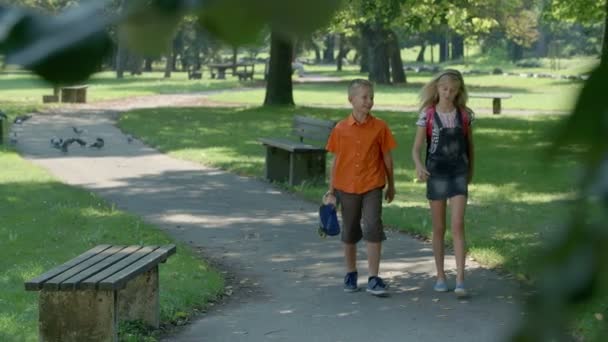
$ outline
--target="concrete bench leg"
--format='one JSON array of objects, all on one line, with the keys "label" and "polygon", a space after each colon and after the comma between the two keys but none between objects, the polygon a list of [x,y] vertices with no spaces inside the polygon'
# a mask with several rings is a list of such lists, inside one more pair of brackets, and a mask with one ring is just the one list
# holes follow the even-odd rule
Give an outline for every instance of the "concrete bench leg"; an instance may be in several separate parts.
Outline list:
[{"label": "concrete bench leg", "polygon": [[42,290],[39,295],[39,341],[44,342],[59,342],[104,341],[112,342],[117,341],[117,304],[115,291],[97,291],[93,290],[73,291],[48,291]]},{"label": "concrete bench leg", "polygon": [[270,146],[266,146],[266,157],[265,174],[267,180],[274,181],[284,182],[289,180],[290,152]]},{"label": "concrete bench leg", "polygon": [[158,265],[151,270],[140,275],[128,282],[126,287],[118,292],[118,317],[119,321],[127,321],[140,320],[152,327],[158,328],[160,321],[159,284]]},{"label": "concrete bench leg", "polygon": [[293,186],[302,184],[305,181],[314,182],[323,181],[325,178],[326,151],[307,151],[305,152],[295,152],[291,154],[290,163],[289,184]]},{"label": "concrete bench leg", "polygon": [[493,101],[493,114],[500,114],[501,112],[501,99],[499,98],[494,98]]}]

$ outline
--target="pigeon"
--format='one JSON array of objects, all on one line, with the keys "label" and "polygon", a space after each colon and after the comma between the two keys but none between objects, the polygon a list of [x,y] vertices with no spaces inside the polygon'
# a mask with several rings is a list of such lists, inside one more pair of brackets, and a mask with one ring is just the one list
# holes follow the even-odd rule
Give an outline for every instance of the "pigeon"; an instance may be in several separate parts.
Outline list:
[{"label": "pigeon", "polygon": [[78,128],[74,126],[73,125],[72,129],[74,132],[75,133],[80,136],[82,134],[86,132],[86,130],[84,129]]},{"label": "pigeon", "polygon": [[8,119],[7,115],[3,112],[1,110],[0,112],[0,119]]},{"label": "pigeon", "polygon": [[89,147],[96,148],[102,148],[104,145],[104,140],[102,138],[98,137],[97,137],[95,142],[89,145]]},{"label": "pigeon", "polygon": [[50,144],[55,148],[60,149],[63,142],[63,139],[56,137],[52,137],[50,140]]},{"label": "pigeon", "polygon": [[16,124],[20,124],[31,118],[31,115],[20,115],[22,116],[18,116],[14,119],[14,123]]},{"label": "pigeon", "polygon": [[87,146],[86,145],[86,141],[83,140],[79,138],[72,138],[74,142],[78,143],[81,147]]},{"label": "pigeon", "polygon": [[134,138],[133,137],[133,136],[129,134],[130,135],[125,136],[127,137],[127,141],[130,145],[132,143]]},{"label": "pigeon", "polygon": [[[69,138],[65,140],[64,140],[60,147],[61,151],[65,153],[68,152],[68,147],[78,139],[74,138]],[[80,140],[79,138],[78,140]]]}]

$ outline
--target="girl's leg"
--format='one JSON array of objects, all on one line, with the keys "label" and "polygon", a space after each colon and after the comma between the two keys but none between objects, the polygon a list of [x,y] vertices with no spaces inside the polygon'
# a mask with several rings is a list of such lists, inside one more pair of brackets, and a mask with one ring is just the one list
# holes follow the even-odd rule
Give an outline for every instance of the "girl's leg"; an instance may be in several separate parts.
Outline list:
[{"label": "girl's leg", "polygon": [[450,198],[451,226],[457,270],[456,284],[463,284],[464,280],[465,258],[465,242],[464,221],[464,217],[467,200],[467,197],[463,195],[460,195]]},{"label": "girl's leg", "polygon": [[444,240],[446,225],[446,200],[431,200],[430,202],[432,225],[433,229],[432,238],[432,244],[437,274],[437,280],[445,282],[444,261]]}]

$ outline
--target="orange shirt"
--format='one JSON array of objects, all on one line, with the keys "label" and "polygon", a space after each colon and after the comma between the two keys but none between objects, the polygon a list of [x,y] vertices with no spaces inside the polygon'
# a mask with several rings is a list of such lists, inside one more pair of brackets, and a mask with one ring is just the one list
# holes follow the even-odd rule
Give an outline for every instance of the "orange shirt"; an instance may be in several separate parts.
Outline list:
[{"label": "orange shirt", "polygon": [[335,172],[332,176],[332,184],[334,188],[349,193],[361,194],[385,185],[386,173],[383,155],[396,147],[396,142],[388,126],[383,120],[376,118],[369,114],[364,123],[357,123],[352,114],[347,118],[340,121],[331,132],[326,148],[330,152],[335,154],[336,162]]}]

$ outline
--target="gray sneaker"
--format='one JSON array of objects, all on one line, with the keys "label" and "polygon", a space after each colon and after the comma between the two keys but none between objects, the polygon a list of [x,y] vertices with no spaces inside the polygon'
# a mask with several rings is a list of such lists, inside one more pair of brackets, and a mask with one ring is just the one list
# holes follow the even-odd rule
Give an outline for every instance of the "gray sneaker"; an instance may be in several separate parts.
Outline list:
[{"label": "gray sneaker", "polygon": [[351,272],[347,273],[344,279],[344,291],[347,292],[354,292],[359,291],[359,289],[357,285],[358,272],[354,271],[355,272]]},{"label": "gray sneaker", "polygon": [[376,296],[385,296],[388,294],[387,291],[387,286],[383,280],[383,279],[377,276],[372,276],[374,277],[370,277],[368,281],[368,285],[366,291]]}]

